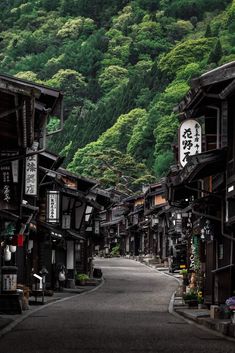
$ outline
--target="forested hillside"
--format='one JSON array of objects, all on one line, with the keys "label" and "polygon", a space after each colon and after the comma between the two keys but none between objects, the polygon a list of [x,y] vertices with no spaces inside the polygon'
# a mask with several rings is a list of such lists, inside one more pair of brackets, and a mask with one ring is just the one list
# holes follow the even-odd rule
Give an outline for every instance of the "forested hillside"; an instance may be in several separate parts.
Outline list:
[{"label": "forested hillside", "polygon": [[[177,140],[178,121],[173,109],[187,92],[190,79],[221,64],[235,60],[235,1],[222,0],[31,0],[2,0],[0,15],[0,72],[9,74],[61,88],[65,94],[65,123],[63,132],[51,137],[48,145],[49,149],[66,157],[65,164],[68,168],[80,174],[100,179],[105,185],[117,185],[128,192],[134,191],[142,184],[150,182],[164,175],[173,159],[172,146]],[[58,122],[52,117],[49,126],[50,130],[56,129]]]}]

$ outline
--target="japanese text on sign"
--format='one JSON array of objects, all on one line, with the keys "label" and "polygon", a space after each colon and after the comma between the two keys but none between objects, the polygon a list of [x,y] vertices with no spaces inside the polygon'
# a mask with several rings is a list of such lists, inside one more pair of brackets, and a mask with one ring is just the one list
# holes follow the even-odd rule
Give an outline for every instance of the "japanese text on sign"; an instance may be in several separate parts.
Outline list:
[{"label": "japanese text on sign", "polygon": [[[37,195],[37,183],[38,163],[38,154],[33,154],[35,155],[31,155],[26,158],[25,175],[25,193],[26,195],[35,196]],[[34,143],[32,147],[32,148],[27,150],[28,153],[31,152],[37,151],[38,145],[38,143]]]},{"label": "japanese text on sign", "polygon": [[[14,160],[16,161],[10,161],[0,167],[0,185],[1,193],[3,196],[3,200],[8,203],[13,200],[12,199],[13,194],[12,193],[12,184],[18,182],[18,170],[19,164],[18,160]],[[0,153],[0,157],[6,158],[18,155],[18,151],[1,151]]]},{"label": "japanese text on sign", "polygon": [[179,151],[179,158],[180,162],[183,167],[186,165],[188,157],[196,154],[201,153],[201,127],[199,123],[195,120],[191,119],[183,122],[180,127],[179,132],[179,142],[180,146]]},{"label": "japanese text on sign", "polygon": [[47,221],[50,223],[57,223],[59,220],[59,192],[57,191],[49,191],[47,195]]}]

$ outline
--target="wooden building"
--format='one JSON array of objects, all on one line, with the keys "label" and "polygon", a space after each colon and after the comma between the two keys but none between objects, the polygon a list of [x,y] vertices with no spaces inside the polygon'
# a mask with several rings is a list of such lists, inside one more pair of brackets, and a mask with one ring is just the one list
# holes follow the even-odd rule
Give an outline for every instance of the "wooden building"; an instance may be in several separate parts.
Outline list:
[{"label": "wooden building", "polygon": [[124,202],[124,198],[127,196],[116,190],[110,190],[110,201],[108,207],[104,211],[100,213],[100,225],[101,233],[104,239],[103,246],[103,255],[108,257],[108,256],[112,255],[113,249],[119,245],[120,247],[119,251],[121,255],[124,255],[126,250],[126,244],[125,240],[126,230],[126,223],[125,216],[128,212],[128,208]]},{"label": "wooden building", "polygon": [[0,257],[0,265],[17,265],[18,271],[17,270],[18,283],[24,283],[28,274],[25,264],[26,258],[25,240],[27,239],[30,230],[35,230],[35,220],[38,210],[37,200],[39,195],[38,190],[38,155],[45,150],[46,138],[47,132],[46,127],[51,115],[58,118],[62,128],[63,116],[62,112],[63,102],[63,95],[61,91],[15,78],[7,75],[0,75],[0,236],[1,240]]},{"label": "wooden building", "polygon": [[167,252],[168,240],[166,229],[166,225],[165,210],[168,205],[166,198],[166,192],[164,182],[149,185],[144,195],[144,213],[145,221],[148,221],[148,227],[147,231],[148,241],[149,246],[148,253],[152,258],[156,259],[160,262],[166,261],[168,256]]},{"label": "wooden building", "polygon": [[235,94],[235,62],[232,62],[209,72],[192,81],[190,90],[178,108],[182,123],[194,122],[194,128],[201,129],[202,139],[201,149],[191,155],[190,150],[191,146],[196,144],[196,135],[190,130],[180,132],[185,138],[179,147],[185,158],[185,165],[173,167],[168,177],[168,199],[171,204],[184,210],[190,215],[188,225],[184,228],[188,235],[189,245],[189,254],[192,260],[188,265],[198,276],[197,286],[203,289],[206,304],[217,304],[224,303],[226,299],[232,295],[235,289],[235,255],[234,251],[235,209],[235,184],[235,166],[234,162],[235,150],[234,98]]},{"label": "wooden building", "polygon": [[48,272],[47,278],[47,286],[54,289],[58,287],[58,275],[63,267],[66,273],[66,281],[64,285],[69,285],[74,282],[75,273],[86,273],[90,271],[88,260],[92,255],[89,249],[89,223],[94,207],[100,210],[101,206],[93,199],[88,197],[89,191],[97,185],[97,182],[84,177],[80,177],[60,167],[55,170],[47,163],[54,158],[51,153],[47,152],[40,155],[42,162],[40,166],[41,177],[40,186],[39,212],[37,222],[39,247],[33,257],[39,259],[37,266],[34,266],[35,271],[40,271],[41,268],[46,268]]},{"label": "wooden building", "polygon": [[126,223],[125,221],[126,228],[124,244],[124,254],[132,256],[142,256],[143,254],[147,254],[148,250],[149,243],[148,232],[147,233],[148,226],[146,221],[144,217],[144,193],[139,195],[131,196],[123,200],[124,204],[128,207],[128,211],[126,215]]}]

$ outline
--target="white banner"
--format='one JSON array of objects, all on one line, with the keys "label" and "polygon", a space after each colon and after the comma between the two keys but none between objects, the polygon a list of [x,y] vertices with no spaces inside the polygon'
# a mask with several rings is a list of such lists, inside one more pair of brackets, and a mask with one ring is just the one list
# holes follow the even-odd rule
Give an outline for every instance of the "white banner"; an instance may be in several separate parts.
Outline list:
[{"label": "white banner", "polygon": [[[25,195],[33,196],[37,196],[37,189],[38,169],[38,156],[39,155],[36,154],[26,157],[25,174]],[[27,153],[36,152],[38,148],[38,143],[34,142],[31,148],[27,149]]]},{"label": "white banner", "polygon": [[58,223],[59,221],[60,208],[59,199],[59,191],[48,191],[47,194],[47,222],[52,223]]},{"label": "white banner", "polygon": [[181,125],[179,129],[179,160],[182,167],[183,167],[187,164],[187,160],[188,156],[190,156],[201,153],[202,137],[201,127],[199,123],[195,120],[193,119],[189,119],[191,120],[185,120]]}]

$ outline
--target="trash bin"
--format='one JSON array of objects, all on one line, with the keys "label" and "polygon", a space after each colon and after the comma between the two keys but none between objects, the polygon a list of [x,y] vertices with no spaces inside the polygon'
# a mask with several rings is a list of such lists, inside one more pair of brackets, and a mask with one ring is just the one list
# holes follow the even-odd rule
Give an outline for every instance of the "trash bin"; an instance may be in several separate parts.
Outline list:
[{"label": "trash bin", "polygon": [[2,291],[3,295],[5,293],[13,294],[17,293],[17,267],[15,266],[3,266],[2,269]]}]

